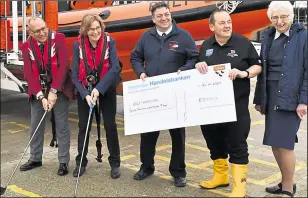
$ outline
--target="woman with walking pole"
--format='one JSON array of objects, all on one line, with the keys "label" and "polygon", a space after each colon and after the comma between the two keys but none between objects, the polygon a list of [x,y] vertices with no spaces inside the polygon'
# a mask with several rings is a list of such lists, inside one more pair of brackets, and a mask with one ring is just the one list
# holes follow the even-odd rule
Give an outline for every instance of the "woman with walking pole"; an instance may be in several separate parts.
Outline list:
[{"label": "woman with walking pole", "polygon": [[[78,112],[79,119],[78,148],[78,154],[76,157],[76,167],[73,173],[74,177],[82,176],[85,172],[88,161],[87,157],[89,140],[89,135],[91,130],[91,126],[93,115],[89,116],[89,105],[96,105],[99,99],[99,107],[101,110],[104,122],[104,126],[106,133],[107,144],[110,155],[108,158],[111,169],[111,178],[115,179],[120,177],[120,153],[117,128],[115,120],[116,112],[116,88],[121,80],[120,74],[121,68],[119,64],[118,58],[115,45],[115,40],[108,35],[108,33],[104,32],[105,26],[100,16],[95,14],[87,14],[82,18],[80,29],[80,34],[74,44],[73,51],[73,55],[72,74],[74,83],[77,90]],[[87,131],[88,116],[90,123]],[[84,158],[81,160],[81,155]],[[87,139],[85,137],[87,133]]]}]

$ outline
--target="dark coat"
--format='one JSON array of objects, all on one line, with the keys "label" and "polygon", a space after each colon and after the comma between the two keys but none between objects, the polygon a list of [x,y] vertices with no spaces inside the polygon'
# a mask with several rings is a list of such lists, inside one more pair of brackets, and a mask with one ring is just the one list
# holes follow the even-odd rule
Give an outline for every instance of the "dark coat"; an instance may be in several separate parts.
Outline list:
[{"label": "dark coat", "polygon": [[181,28],[176,25],[175,21],[173,21],[172,31],[167,35],[165,39],[161,39],[157,32],[156,27],[154,27],[149,30],[142,35],[137,44],[131,55],[130,61],[133,68],[139,79],[141,73],[145,73],[148,77],[159,75],[175,72],[179,70],[182,71],[195,68],[195,64],[198,60],[199,53],[195,42],[190,34],[185,30]]},{"label": "dark coat", "polygon": [[[283,110],[292,111],[296,110],[298,104],[307,104],[307,35],[307,31],[303,25],[294,23],[290,29],[290,33],[286,47],[284,49],[280,49],[285,51],[284,55],[284,59],[282,65],[281,75],[279,80],[276,104],[276,109]],[[272,27],[264,33],[264,38],[262,42],[261,51],[261,57],[263,69],[261,74],[259,75],[256,87],[254,100],[254,104],[261,105],[261,110],[264,114],[266,110],[267,100],[267,91],[266,87],[267,83],[267,67],[269,46],[273,39],[276,31],[274,27]]]}]

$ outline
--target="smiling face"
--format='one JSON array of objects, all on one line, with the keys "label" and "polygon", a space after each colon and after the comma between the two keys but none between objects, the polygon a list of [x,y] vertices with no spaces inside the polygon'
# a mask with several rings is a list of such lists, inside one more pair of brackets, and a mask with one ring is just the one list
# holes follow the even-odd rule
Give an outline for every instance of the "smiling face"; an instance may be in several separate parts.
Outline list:
[{"label": "smiling face", "polygon": [[232,33],[232,21],[230,15],[226,12],[216,12],[214,15],[214,24],[210,24],[210,30],[214,32],[216,36],[216,37],[223,38],[227,38],[231,37]]},{"label": "smiling face", "polygon": [[289,29],[292,24],[292,18],[293,14],[289,12],[285,9],[276,9],[272,11],[272,13],[271,20],[272,24],[278,32],[283,33],[284,33]]},{"label": "smiling face", "polygon": [[100,23],[97,21],[93,21],[93,22],[90,27],[88,31],[87,30],[87,34],[88,36],[90,41],[93,42],[98,42],[98,41],[100,38],[102,33],[102,29]]},{"label": "smiling face", "polygon": [[169,9],[165,7],[160,7],[162,8],[157,8],[153,14],[152,19],[158,29],[159,30],[163,32],[167,31],[170,27],[172,24],[171,14]]},{"label": "smiling face", "polygon": [[29,32],[30,36],[32,36],[36,41],[40,43],[44,43],[47,39],[48,35],[48,27],[47,29],[46,24],[43,20],[39,19],[35,19],[34,21],[33,19],[29,25]]}]

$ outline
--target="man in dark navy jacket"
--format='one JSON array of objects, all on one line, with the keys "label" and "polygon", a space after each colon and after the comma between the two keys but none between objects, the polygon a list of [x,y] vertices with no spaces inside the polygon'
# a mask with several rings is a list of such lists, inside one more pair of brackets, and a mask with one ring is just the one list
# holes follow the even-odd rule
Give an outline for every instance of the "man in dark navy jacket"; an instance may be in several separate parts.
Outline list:
[{"label": "man in dark navy jacket", "polygon": [[[29,100],[31,107],[31,126],[30,135],[32,136],[45,111],[53,109],[55,114],[56,130],[59,147],[58,154],[60,165],[58,172],[59,175],[66,175],[68,172],[68,164],[70,159],[70,155],[69,151],[70,147],[70,137],[68,123],[68,117],[69,99],[73,99],[73,87],[72,80],[69,74],[67,49],[64,42],[65,36],[62,34],[52,31],[48,29],[45,22],[40,17],[34,17],[29,20],[28,25],[30,37],[28,39],[21,47],[24,65],[24,76],[28,84],[28,90]],[[25,171],[42,166],[42,160],[45,124],[42,123],[32,140],[30,146],[30,160],[25,164],[20,167],[20,171]]]},{"label": "man in dark navy jacket", "polygon": [[[198,59],[198,50],[192,37],[188,32],[178,27],[173,19],[172,21],[169,5],[164,2],[155,3],[151,8],[152,18],[156,26],[143,34],[131,55],[131,63],[134,70],[140,79],[153,76],[177,72],[194,68],[194,66]],[[175,181],[175,186],[179,187],[183,187],[186,185],[185,144],[185,128],[169,129],[172,140],[172,155],[169,170]],[[140,156],[142,164],[140,169],[134,176],[134,180],[143,180],[154,172],[155,169],[154,164],[155,146],[159,135],[159,131],[146,133],[141,134],[141,141]]]}]

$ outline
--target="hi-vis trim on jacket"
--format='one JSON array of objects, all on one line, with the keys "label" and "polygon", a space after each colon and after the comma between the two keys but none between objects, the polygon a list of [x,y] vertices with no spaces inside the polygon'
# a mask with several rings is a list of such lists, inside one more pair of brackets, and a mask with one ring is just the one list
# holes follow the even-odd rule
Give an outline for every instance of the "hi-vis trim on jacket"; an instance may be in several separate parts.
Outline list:
[{"label": "hi-vis trim on jacket", "polygon": [[[81,36],[78,37],[79,53],[79,59],[80,57],[79,66],[79,80],[84,86],[88,86],[87,77],[89,74],[89,70],[92,71],[97,71],[99,76],[99,80],[103,78],[106,73],[108,72],[109,66],[109,48],[110,38],[108,33],[104,33],[101,37],[98,42],[97,47],[94,52],[91,49],[90,43],[89,39],[85,36],[81,37]],[[84,42],[85,51],[83,53],[82,46],[82,42]],[[104,46],[104,42],[106,38],[106,46]],[[104,56],[104,58],[102,61],[102,56]],[[86,58],[83,56],[86,55]],[[94,56],[94,61],[93,59]]]},{"label": "hi-vis trim on jacket", "polygon": [[[50,30],[48,33],[49,33],[48,37],[50,37],[43,43],[44,45],[44,50],[43,54],[42,54],[37,41],[30,36],[25,43],[26,46],[29,51],[29,55],[31,60],[31,69],[33,73],[33,77],[39,79],[39,75],[42,71],[42,67],[46,70],[51,70],[51,74],[52,76],[56,76],[58,68],[58,62],[56,54],[56,49],[55,34],[57,33]],[[49,38],[51,41],[51,49],[48,49],[49,45]],[[34,43],[33,44],[34,52],[32,49],[30,42]],[[48,52],[50,52],[50,61],[49,63],[48,56]],[[34,58],[37,57],[37,60]],[[39,65],[36,64],[38,63]],[[49,66],[47,65],[50,64]]]}]

